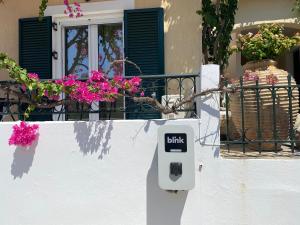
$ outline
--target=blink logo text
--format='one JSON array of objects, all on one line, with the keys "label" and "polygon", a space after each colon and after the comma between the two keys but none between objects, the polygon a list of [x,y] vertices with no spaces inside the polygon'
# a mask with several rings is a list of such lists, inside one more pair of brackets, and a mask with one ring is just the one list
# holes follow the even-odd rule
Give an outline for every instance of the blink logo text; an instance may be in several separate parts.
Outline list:
[{"label": "blink logo text", "polygon": [[167,143],[172,144],[184,144],[184,139],[180,137],[177,138],[173,136],[174,137],[167,137]]}]

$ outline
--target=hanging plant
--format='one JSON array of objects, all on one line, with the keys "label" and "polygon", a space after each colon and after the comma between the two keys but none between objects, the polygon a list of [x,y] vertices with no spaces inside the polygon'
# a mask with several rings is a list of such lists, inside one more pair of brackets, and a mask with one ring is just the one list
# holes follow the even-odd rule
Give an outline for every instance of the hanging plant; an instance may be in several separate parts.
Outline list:
[{"label": "hanging plant", "polygon": [[31,125],[23,121],[20,121],[22,122],[18,125],[14,125],[13,128],[13,132],[9,140],[9,145],[14,145],[24,147],[28,147],[30,146],[37,140],[38,134],[39,125],[35,124]]},{"label": "hanging plant", "polygon": [[[22,90],[14,90],[4,85],[0,85],[0,89],[6,93],[18,97],[22,103],[29,104],[24,114],[25,120],[36,108],[43,109],[50,109],[60,105],[68,104],[73,101],[78,102],[85,103],[90,105],[94,102],[114,102],[120,97],[128,96],[127,97],[144,96],[144,92],[141,87],[141,83],[142,81],[140,77],[135,77],[128,79],[124,78],[122,75],[116,74],[114,75],[113,79],[109,79],[108,72],[98,71],[92,71],[91,75],[87,81],[79,80],[76,75],[68,75],[58,80],[53,80],[41,81],[38,74],[33,73],[29,73],[24,69],[17,65],[15,61],[9,58],[6,54],[0,53],[0,69],[6,69],[13,80],[21,85]],[[13,134],[9,140],[9,145],[16,145],[26,147],[30,146],[35,140],[37,135],[38,126],[31,126],[23,121],[20,125],[14,126]],[[113,67],[114,63],[126,62],[126,60],[118,60],[112,63],[110,70]],[[65,96],[69,96],[70,99],[60,99],[63,93]]]}]

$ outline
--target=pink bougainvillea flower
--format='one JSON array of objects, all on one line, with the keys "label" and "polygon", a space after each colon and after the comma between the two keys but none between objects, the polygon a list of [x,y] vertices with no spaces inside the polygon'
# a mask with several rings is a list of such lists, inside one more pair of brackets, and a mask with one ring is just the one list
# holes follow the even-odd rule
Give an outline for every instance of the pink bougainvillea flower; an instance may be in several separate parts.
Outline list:
[{"label": "pink bougainvillea flower", "polygon": [[105,74],[100,71],[91,71],[91,74],[90,81],[94,82],[98,82],[106,80]]},{"label": "pink bougainvillea flower", "polygon": [[255,72],[249,71],[251,70],[246,70],[243,77],[244,79],[244,81],[255,81],[259,80],[259,77],[257,73]]},{"label": "pink bougainvillea flower", "polygon": [[145,95],[144,91],[143,90],[140,94],[141,97],[144,97]]},{"label": "pink bougainvillea flower", "polygon": [[134,77],[128,81],[135,86],[139,86],[142,80],[140,77]]},{"label": "pink bougainvillea flower", "polygon": [[50,100],[57,101],[60,99],[60,96],[56,94],[54,94],[50,95],[48,91],[49,90],[45,90],[44,95],[45,96],[49,98]]},{"label": "pink bougainvillea flower", "polygon": [[36,139],[37,139],[39,126],[36,124],[31,125],[23,121],[21,121],[20,125],[14,125],[13,128],[13,132],[10,138],[9,139],[9,145],[14,145],[23,147],[27,147],[31,146]]},{"label": "pink bougainvillea flower", "polygon": [[[102,70],[97,71],[92,71],[90,78],[86,81],[79,80],[77,75],[72,74],[65,76],[61,79],[53,81],[39,81],[38,74],[28,74],[28,78],[36,80],[38,88],[39,86],[43,92],[38,92],[40,98],[41,97],[46,96],[50,100],[57,101],[61,98],[61,94],[65,94],[73,100],[90,104],[94,102],[114,102],[115,100],[126,92],[127,94],[134,95],[140,93],[140,97],[144,95],[140,87],[142,81],[140,77],[134,77],[130,79],[126,79],[120,75],[115,75],[113,79],[109,79],[109,76]],[[27,88],[24,82],[21,87],[25,92]]]},{"label": "pink bougainvillea flower", "polygon": [[44,92],[44,96],[49,97],[49,93],[48,90],[45,90]]},{"label": "pink bougainvillea flower", "polygon": [[64,82],[64,86],[68,87],[73,86],[76,84],[76,81],[72,79],[70,79]]},{"label": "pink bougainvillea flower", "polygon": [[25,84],[22,84],[21,87],[22,91],[24,91],[25,92],[27,88]]},{"label": "pink bougainvillea flower", "polygon": [[77,77],[76,75],[71,74],[69,75],[64,77],[63,80],[63,85],[67,87],[73,86],[76,85],[76,81]]},{"label": "pink bougainvillea flower", "polygon": [[123,80],[123,77],[120,75],[115,75],[113,78],[114,82],[119,85],[121,85]]},{"label": "pink bougainvillea flower", "polygon": [[35,73],[28,73],[28,75],[27,75],[30,79],[39,80],[39,75]]},{"label": "pink bougainvillea flower", "polygon": [[103,91],[107,91],[111,89],[111,86],[109,82],[104,82],[100,83],[100,86]]},{"label": "pink bougainvillea flower", "polygon": [[275,85],[279,81],[277,76],[273,74],[269,74],[271,75],[267,75],[266,78],[266,82],[271,85]]},{"label": "pink bougainvillea flower", "polygon": [[55,84],[62,85],[63,83],[63,81],[61,80],[55,80]]},{"label": "pink bougainvillea flower", "polygon": [[78,2],[74,2],[74,6],[71,6],[68,0],[64,0],[64,4],[66,7],[66,9],[64,11],[65,14],[71,18],[76,17],[76,18],[79,17],[83,16],[83,15],[82,11],[81,6]]},{"label": "pink bougainvillea flower", "polygon": [[138,87],[134,86],[132,86],[129,90],[130,93],[132,94],[136,94],[138,91],[139,90]]}]

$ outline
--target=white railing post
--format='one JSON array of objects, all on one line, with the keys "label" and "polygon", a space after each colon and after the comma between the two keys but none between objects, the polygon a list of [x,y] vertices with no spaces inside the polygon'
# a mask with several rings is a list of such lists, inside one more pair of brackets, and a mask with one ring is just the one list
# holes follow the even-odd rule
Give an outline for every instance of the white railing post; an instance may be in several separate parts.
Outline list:
[{"label": "white railing post", "polygon": [[[196,99],[197,114],[200,119],[201,123],[200,127],[201,127],[200,141],[202,145],[206,145],[219,146],[220,142],[220,94],[216,92],[205,96],[200,97]],[[206,90],[219,87],[220,75],[220,70],[219,65],[209,64],[211,65],[202,65],[201,72],[197,81],[197,92],[205,91]]]}]

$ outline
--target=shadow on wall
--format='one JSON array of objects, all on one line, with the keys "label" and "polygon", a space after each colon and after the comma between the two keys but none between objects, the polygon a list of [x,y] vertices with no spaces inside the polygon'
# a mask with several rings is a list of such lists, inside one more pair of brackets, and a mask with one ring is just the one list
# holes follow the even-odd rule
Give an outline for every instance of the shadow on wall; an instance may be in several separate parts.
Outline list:
[{"label": "shadow on wall", "polygon": [[146,120],[143,124],[136,132],[136,134],[132,137],[131,138],[132,141],[135,142],[138,136],[143,129],[146,134],[149,131],[151,124],[156,124],[157,126],[161,126],[165,124],[168,121],[166,120]]},{"label": "shadow on wall", "polygon": [[14,154],[13,158],[14,157],[11,167],[11,174],[14,178],[14,179],[23,177],[24,173],[28,174],[29,171],[32,166],[33,161],[35,153],[36,148],[38,144],[39,137],[37,137],[37,139],[32,146],[28,148],[22,147],[17,147],[15,150]]},{"label": "shadow on wall", "polygon": [[144,131],[147,132],[148,132],[152,122],[153,125],[154,124],[158,125],[156,126],[161,126],[165,124],[167,121],[168,120],[147,120],[144,126],[142,127],[144,127]]},{"label": "shadow on wall", "polygon": [[[219,140],[220,136],[219,129],[220,131],[220,115],[218,110],[216,110],[215,106],[211,106],[211,104],[219,104],[218,95],[213,94],[209,94],[211,95],[204,96],[200,98],[200,103],[199,101],[200,107],[201,109],[199,113],[199,117],[202,118],[201,115],[204,111],[208,116],[209,114],[209,117],[206,123],[199,124],[199,138],[196,139],[196,144],[197,142],[202,146],[206,146],[206,147],[210,146],[212,151],[214,151],[214,158],[218,158],[220,154]],[[214,127],[217,129],[212,129],[212,127]]]},{"label": "shadow on wall", "polygon": [[148,172],[147,179],[147,225],[181,225],[181,219],[188,193],[187,191],[180,191],[176,193],[170,193],[159,188],[158,183],[158,165],[157,161],[158,159],[157,146],[155,153],[151,166]]},{"label": "shadow on wall", "polygon": [[[217,158],[220,156],[220,114],[219,110],[220,102],[220,97],[218,93],[211,94],[204,96],[198,97],[199,104],[197,109],[198,113],[198,117],[201,118],[201,124],[199,124],[199,135],[196,140],[196,141],[200,146],[197,147],[206,146],[207,149],[209,146],[213,152],[214,150],[214,157]],[[201,73],[201,79],[199,79],[198,90],[205,90],[212,87],[217,86],[219,80],[219,76],[209,76],[212,72],[215,73],[217,72],[212,70],[217,68],[213,65],[204,67]],[[195,151],[197,148],[195,145]]]},{"label": "shadow on wall", "polygon": [[111,133],[113,129],[113,121],[107,121],[85,122],[81,121],[79,122],[74,122],[74,133],[76,134],[76,138],[78,145],[79,143],[80,150],[84,155],[91,154],[96,154],[100,153],[98,159],[103,159],[104,155],[105,155],[109,154],[110,146],[109,141],[111,137]]}]

